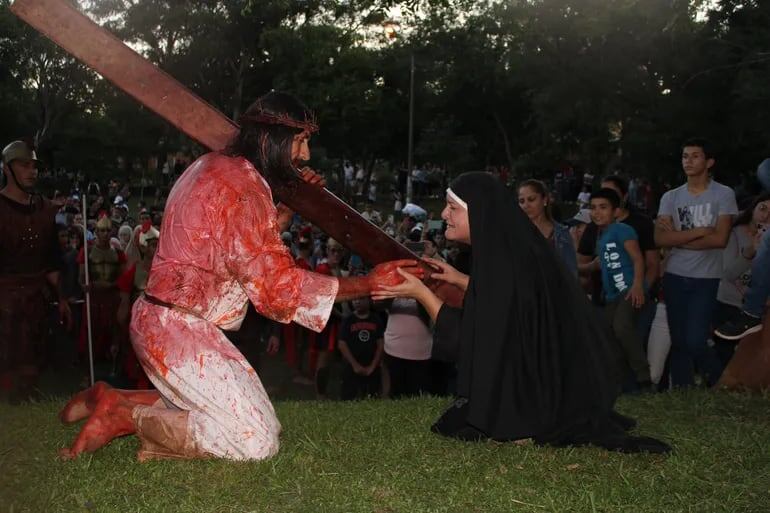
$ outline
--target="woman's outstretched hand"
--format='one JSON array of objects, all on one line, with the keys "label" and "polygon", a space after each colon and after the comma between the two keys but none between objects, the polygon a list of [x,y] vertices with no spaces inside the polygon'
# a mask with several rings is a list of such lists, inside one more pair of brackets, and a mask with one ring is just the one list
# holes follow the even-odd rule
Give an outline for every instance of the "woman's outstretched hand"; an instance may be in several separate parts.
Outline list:
[{"label": "woman's outstretched hand", "polygon": [[433,273],[428,277],[438,280],[443,281],[456,286],[463,290],[467,290],[469,280],[469,276],[459,271],[449,264],[440,260],[428,257],[422,259],[434,269],[438,271]]},{"label": "woman's outstretched hand", "polygon": [[370,290],[373,291],[383,285],[388,286],[396,285],[402,282],[402,277],[405,273],[410,276],[415,275],[418,280],[424,278],[424,272],[416,260],[405,259],[386,262],[376,265],[367,277],[370,284]]},{"label": "woman's outstretched hand", "polygon": [[417,276],[414,276],[400,267],[395,270],[403,279],[401,283],[393,285],[379,284],[372,288],[372,299],[376,301],[400,297],[419,298],[421,294],[430,293],[430,291]]}]

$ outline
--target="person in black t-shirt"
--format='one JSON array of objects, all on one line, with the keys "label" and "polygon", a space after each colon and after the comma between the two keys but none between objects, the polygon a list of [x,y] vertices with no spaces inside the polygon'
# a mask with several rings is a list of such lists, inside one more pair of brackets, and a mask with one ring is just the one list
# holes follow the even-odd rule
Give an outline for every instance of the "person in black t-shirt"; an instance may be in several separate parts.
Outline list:
[{"label": "person in black t-shirt", "polygon": [[354,310],[353,314],[343,321],[338,337],[338,346],[346,364],[342,373],[341,399],[348,400],[368,397],[380,393],[381,381],[379,369],[384,347],[384,323],[379,315],[371,311],[369,298],[364,297],[352,301]]}]

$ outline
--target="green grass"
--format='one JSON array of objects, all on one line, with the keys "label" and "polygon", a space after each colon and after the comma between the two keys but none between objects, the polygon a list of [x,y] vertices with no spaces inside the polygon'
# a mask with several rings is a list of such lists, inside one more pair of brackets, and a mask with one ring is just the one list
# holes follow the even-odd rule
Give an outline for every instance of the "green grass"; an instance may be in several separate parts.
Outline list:
[{"label": "green grass", "polygon": [[59,399],[18,407],[0,405],[0,510],[19,512],[87,511],[100,512],[251,512],[461,512],[559,511],[648,512],[770,512],[770,397],[696,391],[622,399],[618,409],[640,419],[640,432],[668,440],[676,450],[670,457],[616,454],[593,448],[555,449],[525,445],[486,443],[467,444],[443,439],[428,432],[447,400],[428,398],[400,401],[370,401],[357,403],[277,402],[276,409],[285,429],[280,453],[269,461],[254,463],[207,461],[136,463],[134,455],[139,443],[131,436],[71,463],[56,460],[56,449],[71,442],[78,428],[59,425],[54,414],[64,402]]}]

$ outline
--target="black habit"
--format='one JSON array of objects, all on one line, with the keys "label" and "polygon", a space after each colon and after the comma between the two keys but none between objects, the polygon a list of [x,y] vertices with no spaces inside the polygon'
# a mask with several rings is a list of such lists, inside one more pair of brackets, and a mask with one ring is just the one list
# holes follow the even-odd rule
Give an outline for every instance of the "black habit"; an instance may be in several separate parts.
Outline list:
[{"label": "black habit", "polygon": [[574,276],[563,265],[550,244],[520,209],[506,187],[494,177],[485,173],[466,173],[451,183],[450,190],[468,205],[471,239],[471,274],[462,309],[442,306],[435,324],[434,357],[458,363],[457,400],[435,424],[433,430],[444,435],[469,440],[489,438],[500,441],[533,438],[536,443],[560,446],[592,444],[615,450],[665,452],[671,448],[655,439],[629,436],[625,430],[636,423],[612,411],[620,389],[616,349],[600,317],[588,300]]}]

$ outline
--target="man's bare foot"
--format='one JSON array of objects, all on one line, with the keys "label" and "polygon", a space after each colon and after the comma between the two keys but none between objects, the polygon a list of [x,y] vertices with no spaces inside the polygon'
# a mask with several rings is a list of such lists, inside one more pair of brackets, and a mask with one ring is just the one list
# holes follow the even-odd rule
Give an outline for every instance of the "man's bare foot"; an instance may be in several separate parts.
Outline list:
[{"label": "man's bare foot", "polygon": [[90,416],[105,391],[112,388],[110,385],[102,381],[98,381],[92,386],[75,394],[72,398],[59,413],[60,421],[66,424],[74,423]]},{"label": "man's bare foot", "polygon": [[59,417],[62,422],[66,424],[74,423],[90,416],[96,406],[106,390],[113,390],[123,396],[124,398],[133,403],[151,406],[155,404],[160,398],[160,393],[156,390],[122,390],[114,389],[107,383],[100,381],[94,384],[91,388],[84,390],[75,395],[59,413]]},{"label": "man's bare foot", "polygon": [[149,406],[154,406],[161,398],[160,393],[156,390],[122,390],[115,390],[122,395],[127,400],[132,403]]},{"label": "man's bare foot", "polygon": [[75,459],[83,452],[92,452],[102,447],[115,438],[135,433],[135,427],[132,414],[135,405],[126,399],[120,392],[108,388],[103,393],[92,414],[81,430],[72,446],[68,448],[64,448],[59,451],[60,456],[65,459]]}]

